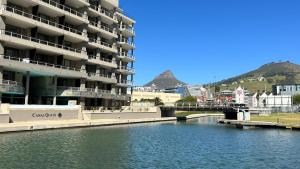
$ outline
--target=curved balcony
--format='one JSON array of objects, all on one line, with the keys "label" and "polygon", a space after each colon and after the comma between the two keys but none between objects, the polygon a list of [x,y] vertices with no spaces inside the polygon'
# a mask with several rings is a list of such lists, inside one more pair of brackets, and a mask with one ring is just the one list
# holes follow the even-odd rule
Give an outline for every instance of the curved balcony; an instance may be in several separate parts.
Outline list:
[{"label": "curved balcony", "polygon": [[121,18],[119,19],[123,21],[122,22],[126,23],[127,24],[131,25],[136,23],[135,20],[132,19],[127,16],[122,12],[123,13],[119,12],[116,12],[117,17]]},{"label": "curved balcony", "polygon": [[123,81],[118,81],[117,86],[122,87],[132,87],[133,86],[133,82],[128,80],[121,80]]},{"label": "curved balcony", "polygon": [[66,97],[78,97],[95,98],[104,98],[111,99],[113,96],[111,92],[112,91],[96,89],[92,88],[86,88],[74,87],[58,86],[57,89],[57,96]]},{"label": "curved balcony", "polygon": [[135,32],[133,27],[125,25],[121,25],[119,29],[124,36],[129,37],[135,36]]},{"label": "curved balcony", "polygon": [[117,79],[116,78],[111,76],[112,75],[107,75],[96,73],[91,72],[87,73],[88,77],[87,75],[87,80],[94,81],[99,81],[103,83],[111,84],[115,84],[117,83]]},{"label": "curved balcony", "polygon": [[128,75],[136,73],[135,72],[133,68],[128,68],[124,66],[120,66],[122,67],[118,67],[118,69],[116,69],[117,71],[123,74]]},{"label": "curved balcony", "polygon": [[93,48],[98,48],[105,52],[113,53],[117,53],[117,49],[114,48],[113,45],[110,44],[102,41],[98,41],[95,39],[90,38],[89,41],[88,45]]},{"label": "curved balcony", "polygon": [[98,65],[100,65],[105,68],[117,68],[117,64],[111,60],[103,58],[98,58],[95,56],[91,56],[90,54],[88,61],[88,63]]},{"label": "curved balcony", "polygon": [[118,23],[118,21],[116,17],[115,17],[113,12],[111,12],[108,10],[102,7],[100,8],[96,6],[93,6],[93,5],[88,8],[89,15],[92,15],[90,16],[95,17],[100,16],[103,22],[107,23],[108,24]]},{"label": "curved balcony", "polygon": [[25,90],[23,86],[17,82],[8,80],[4,80],[0,82],[0,93],[8,94],[12,94],[23,95]]},{"label": "curved balcony", "polygon": [[122,60],[126,62],[134,62],[135,61],[135,57],[127,52],[121,52],[123,53],[119,53],[117,56],[117,58]]},{"label": "curved balcony", "polygon": [[87,16],[80,12],[67,6],[61,4],[53,0],[39,0],[40,10],[49,15],[50,16],[66,16],[66,20],[69,22],[80,24],[86,23],[87,25],[89,21],[88,22]]},{"label": "curved balcony", "polygon": [[2,7],[3,11],[2,16],[3,14],[6,18],[6,22],[9,23],[13,23],[13,24],[23,28],[30,28],[39,27],[40,30],[47,33],[52,36],[58,36],[65,35],[66,40],[73,42],[89,41],[85,34],[81,31],[47,20],[45,19],[25,12],[14,8],[9,6],[3,5]]},{"label": "curved balcony", "polygon": [[23,35],[8,31],[4,30],[0,30],[0,40],[5,41],[5,44],[9,46],[31,49],[37,49],[48,52],[54,54],[60,55],[64,55],[75,59],[87,59],[87,57],[86,52],[81,50],[82,49],[77,49],[65,46],[47,41],[42,40]]},{"label": "curved balcony", "polygon": [[75,78],[80,78],[85,77],[86,74],[79,69],[58,65],[53,64],[39,61],[31,60],[28,58],[15,57],[7,56],[1,56],[0,63],[0,65],[4,67],[8,70],[23,72],[31,71],[31,74],[37,75],[48,76],[70,77]]},{"label": "curved balcony", "polygon": [[98,32],[101,33],[102,36],[107,39],[118,38],[118,35],[111,29],[103,25],[95,23],[96,22],[90,22],[90,25],[89,23],[88,28],[89,32],[96,33]]},{"label": "curved balcony", "polygon": [[135,46],[133,42],[128,41],[128,39],[122,38],[123,39],[119,39],[118,43],[123,49],[130,50],[134,50],[135,48]]}]

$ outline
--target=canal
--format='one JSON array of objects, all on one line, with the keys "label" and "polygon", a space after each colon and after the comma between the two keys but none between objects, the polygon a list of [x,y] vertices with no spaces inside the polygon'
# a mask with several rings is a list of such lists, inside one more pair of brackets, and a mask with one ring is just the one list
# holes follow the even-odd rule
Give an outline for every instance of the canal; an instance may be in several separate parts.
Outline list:
[{"label": "canal", "polygon": [[31,169],[36,168],[47,168],[56,169],[60,168],[83,169],[105,168],[109,169],[130,168],[138,169],[153,168],[153,169],[160,168],[180,169],[185,168],[193,169],[200,168],[207,168],[211,169],[216,168],[270,168],[274,169],[278,168],[299,168],[300,164],[300,132],[295,132],[287,130],[263,129],[255,129],[241,130],[231,127],[215,124],[216,119],[211,117],[185,122],[176,122],[145,124],[111,127],[72,129],[4,134],[0,135],[0,169],[25,168]]}]

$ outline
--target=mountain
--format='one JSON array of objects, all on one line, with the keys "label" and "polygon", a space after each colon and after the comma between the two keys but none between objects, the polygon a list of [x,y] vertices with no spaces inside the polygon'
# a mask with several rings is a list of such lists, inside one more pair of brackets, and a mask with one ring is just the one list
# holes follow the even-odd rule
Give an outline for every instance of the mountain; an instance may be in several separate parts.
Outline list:
[{"label": "mountain", "polygon": [[155,77],[155,79],[148,83],[143,86],[148,87],[150,87],[154,85],[155,85],[157,89],[164,89],[174,87],[181,85],[185,85],[186,83],[183,82],[178,80],[174,75],[171,70],[167,70],[159,75],[160,76]]},{"label": "mountain", "polygon": [[300,65],[287,61],[285,62],[278,62],[276,63],[274,62],[263,65],[257,69],[244,74],[215,83],[215,84],[225,86],[231,89],[239,85],[241,85],[245,87],[249,90],[253,92],[255,92],[258,90],[263,90],[268,89],[266,90],[271,91],[271,86],[274,84],[289,84],[300,83]]}]

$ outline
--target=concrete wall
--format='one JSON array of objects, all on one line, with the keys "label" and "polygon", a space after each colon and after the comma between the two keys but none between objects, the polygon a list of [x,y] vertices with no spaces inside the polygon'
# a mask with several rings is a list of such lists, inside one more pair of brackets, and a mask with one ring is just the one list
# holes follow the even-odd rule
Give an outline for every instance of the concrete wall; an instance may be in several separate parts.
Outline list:
[{"label": "concrete wall", "polygon": [[95,112],[87,111],[83,112],[84,119],[87,120],[107,119],[136,119],[153,118],[161,118],[161,112],[159,106],[158,108],[157,106],[156,111],[142,112]]},{"label": "concrete wall", "polygon": [[157,97],[161,99],[164,103],[174,103],[179,100],[181,99],[181,95],[176,93],[170,93],[154,92],[149,92],[137,91],[133,91],[133,93],[131,99],[133,101],[138,100],[136,101],[140,101],[142,99],[155,99]]},{"label": "concrete wall", "polygon": [[27,106],[23,105],[8,105],[7,112],[3,112],[5,113],[9,113],[10,120],[13,122],[37,121],[50,121],[69,120],[75,120],[82,119],[80,106],[45,106],[37,105],[39,106],[31,105]]}]

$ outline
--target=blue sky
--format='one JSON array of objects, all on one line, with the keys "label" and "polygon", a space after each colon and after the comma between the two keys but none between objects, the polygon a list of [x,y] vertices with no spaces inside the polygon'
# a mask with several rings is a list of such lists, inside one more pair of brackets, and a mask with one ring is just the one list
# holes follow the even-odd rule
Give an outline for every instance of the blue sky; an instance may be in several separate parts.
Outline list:
[{"label": "blue sky", "polygon": [[136,48],[135,55],[137,59],[135,66],[136,71],[135,82],[136,85],[142,85],[151,80],[157,75],[165,70],[170,69],[181,80],[190,84],[201,84],[220,80],[244,73],[257,68],[263,64],[271,62],[286,61],[288,60],[298,64],[300,63],[300,0],[183,0],[120,0],[122,9],[137,21],[136,28]]}]

